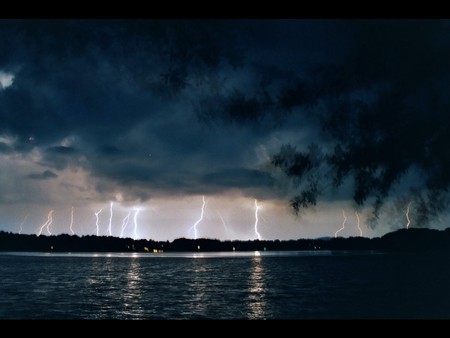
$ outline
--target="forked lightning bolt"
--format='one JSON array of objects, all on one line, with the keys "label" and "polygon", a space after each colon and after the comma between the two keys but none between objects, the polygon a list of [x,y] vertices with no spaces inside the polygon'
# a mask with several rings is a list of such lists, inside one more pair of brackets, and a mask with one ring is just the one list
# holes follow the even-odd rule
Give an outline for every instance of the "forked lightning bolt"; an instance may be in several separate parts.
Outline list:
[{"label": "forked lightning bolt", "polygon": [[120,237],[123,237],[123,234],[126,227],[128,225],[131,214],[131,211],[129,211],[129,213],[127,215],[123,220],[123,221],[121,229]]},{"label": "forked lightning bolt", "polygon": [[102,212],[102,207],[99,211],[94,213],[96,218],[96,233],[98,237],[99,235],[99,219],[98,215]]},{"label": "forked lightning bolt", "polygon": [[48,234],[51,235],[50,226],[52,223],[53,222],[52,217],[54,211],[52,209],[49,213],[49,218],[48,216],[49,221],[47,223],[47,228],[46,226]]},{"label": "forked lightning bolt", "polygon": [[338,233],[344,229],[345,228],[345,224],[347,220],[347,218],[343,209],[342,210],[343,218],[344,218],[343,220],[342,227],[338,230],[335,232],[335,236],[333,237],[337,238]]},{"label": "forked lightning bolt", "polygon": [[355,211],[355,213],[357,220],[357,227],[359,232],[359,236],[362,237],[362,230],[360,226],[360,219],[359,215],[357,211]]},{"label": "forked lightning bolt", "polygon": [[39,231],[37,235],[38,236],[40,236],[44,228],[47,227],[47,230],[50,235],[51,235],[50,228],[49,228],[52,223],[52,215],[54,211],[55,210],[50,210],[48,216],[47,221],[41,226]]},{"label": "forked lightning bolt", "polygon": [[200,217],[188,231],[188,233],[190,233],[192,229],[194,232],[194,239],[197,239],[198,237],[197,230],[197,226],[203,219],[206,203],[205,196],[203,195],[202,199],[203,203],[201,209],[201,213]]},{"label": "forked lightning bolt", "polygon": [[258,210],[261,208],[258,205],[257,199],[254,200],[255,208],[255,218],[254,229],[255,233],[257,236],[258,240],[261,240],[261,237],[259,232],[258,231],[258,220],[259,222],[258,215]]}]

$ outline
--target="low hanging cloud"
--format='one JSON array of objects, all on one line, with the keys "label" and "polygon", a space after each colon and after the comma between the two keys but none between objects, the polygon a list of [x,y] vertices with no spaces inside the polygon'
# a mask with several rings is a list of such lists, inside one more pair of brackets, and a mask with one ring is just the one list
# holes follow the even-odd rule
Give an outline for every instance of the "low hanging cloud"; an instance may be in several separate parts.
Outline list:
[{"label": "low hanging cloud", "polygon": [[5,89],[9,87],[13,84],[14,79],[14,75],[10,73],[5,73],[7,72],[0,71],[0,87],[1,89]]},{"label": "low hanging cloud", "polygon": [[27,178],[35,180],[47,180],[57,178],[58,176],[57,174],[49,170],[46,170],[40,173],[30,173],[27,177]]}]

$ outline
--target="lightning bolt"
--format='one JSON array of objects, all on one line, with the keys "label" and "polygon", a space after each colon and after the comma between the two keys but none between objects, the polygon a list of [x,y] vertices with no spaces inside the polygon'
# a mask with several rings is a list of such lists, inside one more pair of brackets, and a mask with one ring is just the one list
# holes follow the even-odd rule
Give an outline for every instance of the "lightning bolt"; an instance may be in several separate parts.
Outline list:
[{"label": "lightning bolt", "polygon": [[222,216],[219,212],[220,211],[216,211],[222,223],[224,228],[227,235],[229,235],[229,231],[227,226]]},{"label": "lightning bolt", "polygon": [[406,213],[405,215],[407,220],[406,229],[408,229],[410,224],[410,220],[409,215],[411,202],[409,202],[407,206]]},{"label": "lightning bolt", "polygon": [[337,234],[345,228],[345,224],[347,220],[347,218],[343,209],[342,210],[343,218],[344,218],[343,220],[342,227],[338,230],[335,232],[335,236],[333,237],[337,238]]},{"label": "lightning bolt", "polygon": [[99,235],[99,226],[98,221],[99,223],[99,218],[98,216],[102,211],[103,208],[101,208],[98,212],[94,213],[96,218],[96,232],[98,237]]},{"label": "lightning bolt", "polygon": [[259,223],[258,214],[258,210],[261,208],[258,205],[257,199],[254,200],[255,208],[255,218],[254,229],[255,233],[257,236],[258,240],[261,240],[261,237],[258,231],[258,221]]},{"label": "lightning bolt", "polygon": [[50,225],[51,225],[53,220],[52,219],[52,215],[54,211],[52,209],[49,213],[48,218],[47,227],[47,231],[49,234],[50,236],[51,234],[50,229]]},{"label": "lightning bolt", "polygon": [[28,213],[24,218],[20,225],[19,226],[19,234],[21,234],[23,230],[23,226],[26,220],[29,215]]},{"label": "lightning bolt", "polygon": [[123,234],[126,227],[128,225],[131,214],[131,211],[129,211],[129,213],[127,215],[123,220],[123,221],[121,229],[120,237],[123,237]]},{"label": "lightning bolt", "polygon": [[54,211],[55,210],[50,210],[48,214],[48,217],[46,222],[41,226],[39,231],[37,235],[38,236],[40,236],[44,228],[47,227],[47,230],[50,235],[51,235],[50,229],[49,227],[52,223],[52,215]]},{"label": "lightning bolt", "polygon": [[357,220],[357,227],[359,232],[359,236],[362,237],[362,229],[360,227],[360,219],[359,215],[357,211],[355,211],[355,213]]},{"label": "lightning bolt", "polygon": [[72,205],[71,210],[71,218],[70,227],[69,227],[72,234],[73,235],[75,234],[73,230],[74,216],[74,208]]},{"label": "lightning bolt", "polygon": [[197,225],[203,220],[204,212],[206,204],[205,196],[203,194],[202,201],[203,199],[203,203],[201,209],[201,213],[200,217],[188,231],[188,233],[190,233],[192,229],[194,232],[194,239],[196,239],[198,238],[197,233]]},{"label": "lightning bolt", "polygon": [[137,234],[137,228],[138,226],[137,221],[137,217],[140,211],[140,210],[138,207],[135,211],[134,220],[134,239],[137,239],[138,235]]},{"label": "lightning bolt", "polygon": [[108,229],[109,231],[109,235],[112,236],[112,225],[113,209],[113,202],[110,202],[110,214],[109,225]]}]

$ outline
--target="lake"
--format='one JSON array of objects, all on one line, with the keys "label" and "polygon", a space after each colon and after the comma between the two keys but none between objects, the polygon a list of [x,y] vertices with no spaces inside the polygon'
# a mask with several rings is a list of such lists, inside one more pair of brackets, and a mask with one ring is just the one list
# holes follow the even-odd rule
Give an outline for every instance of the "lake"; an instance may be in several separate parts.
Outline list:
[{"label": "lake", "polygon": [[450,319],[450,256],[435,254],[387,254],[372,252],[295,251],[289,252],[143,253],[46,253],[0,252],[0,319],[117,319],[121,320],[142,319],[247,319],[251,320],[276,319]]}]

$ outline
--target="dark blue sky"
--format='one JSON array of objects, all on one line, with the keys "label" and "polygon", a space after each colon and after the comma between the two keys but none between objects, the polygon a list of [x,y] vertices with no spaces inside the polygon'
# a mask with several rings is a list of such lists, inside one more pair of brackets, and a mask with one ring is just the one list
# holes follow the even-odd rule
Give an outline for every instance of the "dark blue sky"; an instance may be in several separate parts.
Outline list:
[{"label": "dark blue sky", "polygon": [[21,231],[37,234],[52,209],[51,233],[70,232],[71,211],[74,206],[73,231],[78,234],[96,234],[95,213],[99,211],[99,233],[118,235],[129,212],[135,216],[138,233],[133,233],[131,220],[124,234],[159,239],[193,236],[189,229],[201,218],[202,195],[207,201],[202,220],[197,224],[199,236],[222,238],[255,238],[255,198],[260,204],[259,232],[264,239],[332,236],[343,222],[342,208],[348,217],[344,236],[357,235],[355,210],[360,213],[365,235],[374,236],[406,225],[405,211],[410,202],[411,226],[445,227],[447,218],[450,154],[446,145],[449,123],[450,47],[449,20],[101,20],[0,20],[0,185],[1,230]]}]

